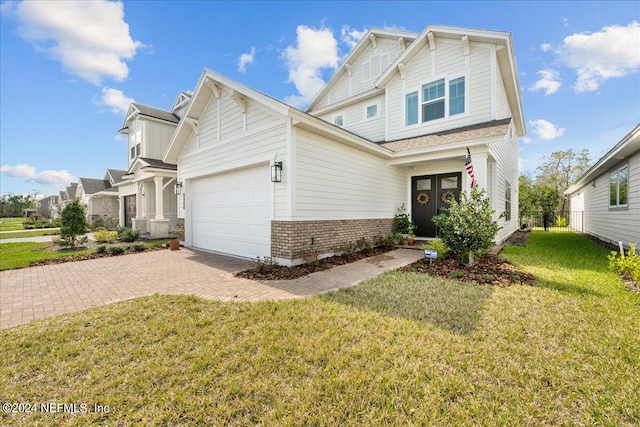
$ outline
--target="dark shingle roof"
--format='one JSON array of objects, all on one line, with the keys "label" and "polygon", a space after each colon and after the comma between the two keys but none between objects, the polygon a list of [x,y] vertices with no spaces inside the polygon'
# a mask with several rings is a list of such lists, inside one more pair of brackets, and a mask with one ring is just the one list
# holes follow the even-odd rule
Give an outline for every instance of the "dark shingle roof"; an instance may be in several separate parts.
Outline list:
[{"label": "dark shingle roof", "polygon": [[489,137],[503,136],[506,134],[512,118],[497,120],[463,127],[405,139],[382,143],[381,146],[396,152],[414,149],[447,144]]},{"label": "dark shingle roof", "polygon": [[111,169],[107,169],[107,171],[114,181],[113,183],[115,184],[120,182],[123,180],[123,176],[127,174],[127,171],[125,170]]},{"label": "dark shingle roof", "polygon": [[111,187],[111,186],[108,180],[88,178],[79,178],[80,182],[83,187],[85,194],[93,194],[102,191],[108,191]]},{"label": "dark shingle roof", "polygon": [[66,190],[68,197],[68,199],[72,199],[76,196],[76,192],[78,184],[79,183],[70,183],[70,184],[67,188],[66,186]]},{"label": "dark shingle roof", "polygon": [[146,116],[170,122],[177,123],[181,120],[178,116],[170,112],[162,110],[152,107],[136,103],[131,104],[141,113],[139,114]]},{"label": "dark shingle roof", "polygon": [[146,165],[146,166],[154,168],[172,170],[177,170],[177,165],[175,164],[169,164],[157,159],[139,157],[139,161],[140,160],[147,164]]}]

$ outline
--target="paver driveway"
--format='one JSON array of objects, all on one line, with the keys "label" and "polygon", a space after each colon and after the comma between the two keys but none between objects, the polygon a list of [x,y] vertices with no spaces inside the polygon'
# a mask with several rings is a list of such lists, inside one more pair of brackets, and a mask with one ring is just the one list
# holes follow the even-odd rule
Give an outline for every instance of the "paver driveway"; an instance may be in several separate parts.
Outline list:
[{"label": "paver driveway", "polygon": [[210,299],[246,301],[268,299],[283,299],[307,296],[352,285],[387,270],[397,268],[419,259],[422,255],[420,251],[401,249],[289,281],[255,281],[233,277],[233,273],[252,267],[252,262],[200,251],[182,248],[178,251],[164,250],[90,260],[4,271],[0,272],[0,330],[20,325],[32,320],[155,294],[190,294]]}]

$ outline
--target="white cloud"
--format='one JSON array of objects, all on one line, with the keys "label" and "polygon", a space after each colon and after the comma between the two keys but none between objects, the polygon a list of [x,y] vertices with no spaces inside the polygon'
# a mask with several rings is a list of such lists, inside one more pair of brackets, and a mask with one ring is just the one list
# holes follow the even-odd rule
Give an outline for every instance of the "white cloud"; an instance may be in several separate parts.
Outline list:
[{"label": "white cloud", "polygon": [[297,37],[297,46],[288,46],[282,55],[289,73],[289,79],[296,87],[298,94],[285,97],[285,102],[298,107],[304,106],[318,93],[325,83],[322,76],[322,71],[326,69],[335,69],[339,63],[338,44],[331,29],[323,27],[317,30],[300,24],[296,29]]},{"label": "white cloud", "polygon": [[542,119],[537,120],[531,120],[527,123],[531,128],[532,132],[539,138],[543,140],[552,140],[562,136],[566,130],[563,128],[561,128],[547,121]]},{"label": "white cloud", "polygon": [[341,41],[348,45],[350,49],[353,49],[360,41],[365,34],[367,30],[360,31],[356,29],[352,28],[347,25],[344,25],[341,30]]},{"label": "white cloud", "polygon": [[256,50],[254,47],[252,47],[250,53],[242,53],[238,59],[238,71],[239,71],[245,74],[247,65],[253,64]]},{"label": "white cloud", "polygon": [[631,73],[637,72],[640,67],[640,24],[635,21],[625,26],[614,25],[605,27],[600,32],[590,33],[574,34],[565,38],[558,52],[561,61],[576,72],[578,77],[574,87],[577,92],[596,91],[607,79],[621,77]]},{"label": "white cloud", "polygon": [[541,45],[540,48],[543,52],[546,52],[552,49],[552,48],[551,44],[547,43],[545,43]]},{"label": "white cloud", "polygon": [[531,139],[527,137],[523,137],[522,139],[521,137],[521,141],[525,144],[529,144],[533,141]]},{"label": "white cloud", "polygon": [[126,97],[122,91],[117,89],[109,88],[102,88],[102,95],[98,100],[94,99],[94,104],[101,106],[105,106],[110,108],[111,112],[122,115],[126,114],[131,103],[136,101],[132,98]]},{"label": "white cloud", "polygon": [[545,91],[545,96],[555,93],[558,91],[561,85],[560,79],[559,72],[554,70],[548,69],[537,71],[537,74],[541,77],[536,83],[529,88],[529,90],[535,92],[541,90]]},{"label": "white cloud", "polygon": [[42,184],[57,186],[65,186],[77,179],[65,170],[48,170],[40,172],[37,172],[35,167],[28,164],[19,164],[14,166],[8,165],[4,165],[0,167],[0,172],[8,176],[16,178],[23,181],[30,181]]},{"label": "white cloud", "polygon": [[144,47],[142,43],[131,38],[128,25],[124,20],[124,11],[122,2],[102,1],[48,1],[44,2],[24,1],[17,4],[8,12],[19,21],[19,34],[39,51],[46,52],[54,59],[61,62],[66,71],[92,83],[99,85],[104,78],[122,81],[127,77],[129,70],[125,60],[132,60],[138,49]]}]

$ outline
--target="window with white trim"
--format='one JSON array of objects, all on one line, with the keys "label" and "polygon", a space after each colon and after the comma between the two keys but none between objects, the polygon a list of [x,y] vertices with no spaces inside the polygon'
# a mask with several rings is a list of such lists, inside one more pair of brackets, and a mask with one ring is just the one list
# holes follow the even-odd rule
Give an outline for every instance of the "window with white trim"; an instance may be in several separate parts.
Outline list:
[{"label": "window with white trim", "polygon": [[609,207],[611,208],[626,207],[628,203],[628,165],[625,165],[610,173],[609,178],[610,178],[609,193]]},{"label": "window with white trim", "polygon": [[422,85],[420,91],[414,91],[410,92],[405,95],[405,126],[413,125],[465,113],[466,107],[466,90],[465,77],[463,76],[454,79],[442,78]]},{"label": "window with white trim", "polygon": [[505,221],[510,221],[511,219],[511,202],[512,196],[511,185],[509,181],[505,182]]},{"label": "window with white trim", "polygon": [[365,118],[367,119],[371,119],[375,118],[379,116],[379,108],[378,104],[374,104],[365,107]]},{"label": "window with white trim", "polygon": [[345,126],[344,125],[344,116],[345,115],[342,114],[334,116],[333,121],[334,125],[341,127]]}]

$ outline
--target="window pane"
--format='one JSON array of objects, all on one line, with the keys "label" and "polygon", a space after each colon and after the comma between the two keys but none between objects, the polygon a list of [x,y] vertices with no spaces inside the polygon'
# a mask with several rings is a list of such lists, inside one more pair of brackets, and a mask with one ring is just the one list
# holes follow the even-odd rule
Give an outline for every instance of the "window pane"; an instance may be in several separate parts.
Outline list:
[{"label": "window pane", "polygon": [[463,77],[450,81],[450,108],[449,115],[453,115],[457,114],[464,113],[465,99],[465,81]]},{"label": "window pane", "polygon": [[628,178],[627,167],[623,167],[625,168],[620,169],[618,173],[618,178],[619,182],[618,185],[618,205],[627,205],[627,198]]},{"label": "window pane", "polygon": [[445,88],[444,84],[445,80],[441,78],[440,80],[430,83],[423,85],[423,102],[426,102],[440,98],[443,98],[445,95]]},{"label": "window pane", "polygon": [[445,104],[444,100],[443,100],[425,104],[424,103],[422,110],[423,118],[423,122],[438,119],[444,117],[444,112]]},{"label": "window pane", "polygon": [[421,180],[417,180],[416,186],[417,184],[417,190],[431,190],[431,179],[419,179]]},{"label": "window pane", "polygon": [[441,178],[441,189],[457,189],[458,187],[458,178],[457,176],[454,176],[450,177],[445,177]]},{"label": "window pane", "polygon": [[610,175],[610,206],[616,206],[617,204],[617,172],[615,172]]},{"label": "window pane", "polygon": [[367,118],[372,118],[377,116],[377,105],[374,105],[367,107]]},{"label": "window pane", "polygon": [[405,125],[412,125],[418,123],[418,93],[417,91],[406,95],[406,118]]},{"label": "window pane", "polygon": [[343,116],[338,116],[334,118],[334,124],[337,126],[343,126],[344,122],[343,120]]}]

